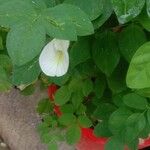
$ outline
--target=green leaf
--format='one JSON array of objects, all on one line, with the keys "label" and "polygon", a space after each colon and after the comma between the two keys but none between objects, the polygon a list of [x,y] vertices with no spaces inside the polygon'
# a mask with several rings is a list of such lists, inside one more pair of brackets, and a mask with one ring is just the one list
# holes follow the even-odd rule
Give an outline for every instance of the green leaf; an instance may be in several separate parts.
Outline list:
[{"label": "green leaf", "polygon": [[29,84],[35,81],[35,79],[36,81],[41,71],[40,67],[39,66],[38,60],[37,58],[28,63],[22,66],[14,66],[12,78],[12,82],[14,85],[18,85]]},{"label": "green leaf", "polygon": [[10,83],[9,79],[5,70],[0,66],[0,92],[5,92],[11,89],[12,88],[12,84]]},{"label": "green leaf", "polygon": [[147,119],[150,126],[150,108],[147,112]]},{"label": "green leaf", "polygon": [[96,29],[103,25],[105,22],[111,15],[113,11],[112,7],[111,0],[102,0],[101,6],[102,4],[103,6],[102,13],[97,19],[93,21],[94,28]]},{"label": "green leaf", "polygon": [[149,17],[146,12],[147,11],[143,11],[138,17],[137,19],[144,28],[148,31],[150,31],[150,22]]},{"label": "green leaf", "polygon": [[20,66],[25,64],[30,61],[34,58],[39,54],[41,50],[44,45],[45,39],[45,33],[44,28],[40,26],[40,25],[36,23],[37,24],[32,24],[30,22],[22,24],[22,23],[15,25],[15,27],[11,29],[12,30],[8,33],[7,40],[7,49],[10,56],[14,65]]},{"label": "green leaf", "polygon": [[66,137],[67,141],[67,143],[72,145],[73,144],[77,143],[80,139],[81,135],[81,131],[80,127],[76,125],[73,125],[67,129]]},{"label": "green leaf", "polygon": [[104,91],[106,87],[106,85],[105,78],[97,78],[94,83],[94,92],[97,98],[101,98],[103,95]]},{"label": "green leaf", "polygon": [[130,142],[134,140],[134,139],[138,137],[139,133],[144,129],[146,125],[146,121],[145,117],[143,113],[135,113],[130,116],[129,117],[126,122],[126,130],[125,137],[126,135],[126,140]]},{"label": "green leaf", "polygon": [[103,103],[99,104],[99,105],[95,111],[93,115],[95,116],[93,117],[97,117],[95,118],[102,120],[107,120],[112,113],[112,112],[116,110],[116,107],[113,105],[109,103]]},{"label": "green leaf", "polygon": [[78,117],[78,121],[81,127],[88,128],[92,126],[92,121],[86,116],[83,115]]},{"label": "green leaf", "polygon": [[0,25],[5,27],[9,27],[17,23],[17,24],[21,22],[27,21],[27,22],[32,19],[33,16],[37,14],[36,13],[32,6],[33,5],[31,5],[26,1],[15,0],[9,1],[10,0],[6,0],[4,1],[0,1],[1,5],[0,6]]},{"label": "green leaf", "polygon": [[124,107],[120,107],[119,109],[112,113],[109,119],[109,128],[113,134],[118,135],[120,135],[122,132],[124,130],[126,121],[128,118],[132,113],[131,111]]},{"label": "green leaf", "polygon": [[58,150],[58,147],[56,142],[52,142],[48,143],[48,150]]},{"label": "green leaf", "polygon": [[104,73],[108,76],[110,76],[113,71],[119,62],[120,57],[118,49],[117,39],[116,38],[115,33],[111,32],[105,32],[100,35],[99,39],[95,40],[92,52],[93,54],[93,59],[95,63],[102,72]]},{"label": "green leaf", "polygon": [[3,50],[4,46],[3,48],[3,40],[1,36],[0,37],[0,50]]},{"label": "green leaf", "polygon": [[108,137],[112,136],[112,134],[109,129],[108,126],[108,122],[106,121],[101,121],[103,122],[99,122],[95,127],[94,130],[94,134],[99,137]]},{"label": "green leaf", "polygon": [[70,100],[71,94],[69,91],[67,86],[62,86],[61,88],[57,90],[55,97],[55,102],[56,104],[61,106],[62,105],[66,103]]},{"label": "green leaf", "polygon": [[48,113],[53,111],[53,107],[49,99],[43,99],[41,100],[40,100],[36,109],[36,111],[40,114]]},{"label": "green leaf", "polygon": [[146,42],[146,36],[143,30],[143,29],[136,25],[133,25],[133,24],[129,26],[122,31],[120,35],[119,42],[120,50],[125,59],[129,62],[130,62],[134,54],[139,47]]},{"label": "green leaf", "polygon": [[1,54],[0,55],[0,66],[2,66],[7,72],[11,72],[12,68],[12,64],[11,60],[7,55]]},{"label": "green leaf", "polygon": [[[47,33],[52,37],[61,38],[65,39],[76,40],[77,39],[76,34],[80,36],[92,34],[94,31],[93,26],[88,17],[81,9],[75,6],[67,4],[61,4],[51,8],[50,8],[42,12],[42,16],[43,16],[42,20],[46,29]],[[79,16],[81,17],[78,17]],[[68,37],[70,38],[67,38]]]},{"label": "green leaf", "polygon": [[134,18],[139,15],[145,3],[145,0],[131,0],[133,1],[129,0],[112,0],[113,7],[116,14],[118,18],[118,21],[122,24],[126,23],[127,22],[128,22]]},{"label": "green leaf", "polygon": [[117,139],[113,137],[106,143],[105,148],[105,150],[124,150],[124,144]]},{"label": "green leaf", "polygon": [[83,82],[82,89],[84,96],[88,96],[93,90],[93,82],[89,79],[84,81]]},{"label": "green leaf", "polygon": [[78,109],[84,99],[83,93],[81,92],[76,92],[75,94],[74,92],[71,98],[71,101],[75,110]]},{"label": "green leaf", "polygon": [[150,52],[149,50],[150,46],[150,42],[146,42],[148,43],[143,44],[137,51],[133,57],[130,64],[127,75],[126,79],[127,85],[127,86],[131,88],[138,89],[146,88],[150,87],[150,82],[149,77],[150,71],[149,67],[150,69]]},{"label": "green leaf", "polygon": [[72,114],[66,113],[62,115],[61,115],[58,120],[59,120],[59,122],[61,125],[68,126],[75,123],[76,121],[76,117]]},{"label": "green leaf", "polygon": [[74,44],[73,45],[70,51],[70,62],[71,68],[73,68],[79,64],[82,63],[91,58],[90,49],[90,40],[88,38],[84,38],[84,39],[79,40]]},{"label": "green leaf", "polygon": [[[93,20],[100,16],[102,12],[103,5],[102,4],[102,0],[81,0],[83,1],[79,0],[74,0],[76,1],[72,0],[66,0],[63,2],[70,4],[75,5],[82,9],[87,15],[88,13],[89,18],[92,20]],[[89,5],[86,5],[87,4]]]},{"label": "green leaf", "polygon": [[33,94],[35,90],[35,85],[32,84],[28,86],[23,90],[21,92],[22,95],[28,96]]},{"label": "green leaf", "polygon": [[65,104],[61,106],[60,109],[62,113],[74,113],[75,110],[73,105],[71,104]]},{"label": "green leaf", "polygon": [[146,0],[146,8],[148,16],[150,17],[150,0]]},{"label": "green leaf", "polygon": [[[110,88],[113,94],[116,94],[121,92],[127,89],[125,78],[126,73],[127,69],[127,67],[126,63],[122,62],[121,61],[114,71],[111,76],[107,78],[108,87]],[[125,69],[122,69],[123,68]]]},{"label": "green leaf", "polygon": [[147,108],[148,103],[146,99],[146,98],[140,96],[134,93],[130,93],[126,95],[123,97],[123,99],[124,103],[128,106],[132,108],[143,110]]}]

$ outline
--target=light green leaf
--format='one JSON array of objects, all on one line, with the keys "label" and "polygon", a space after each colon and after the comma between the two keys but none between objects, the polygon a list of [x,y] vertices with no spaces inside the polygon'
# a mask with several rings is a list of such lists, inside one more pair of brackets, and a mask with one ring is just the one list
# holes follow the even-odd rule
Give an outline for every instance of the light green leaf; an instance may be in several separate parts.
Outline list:
[{"label": "light green leaf", "polygon": [[93,90],[93,82],[89,79],[87,80],[86,80],[83,82],[82,89],[84,96],[88,96]]},{"label": "light green leaf", "polygon": [[109,32],[106,32],[102,33],[98,39],[96,40],[95,40],[92,52],[93,54],[93,59],[95,63],[103,73],[104,73],[108,76],[110,76],[113,71],[119,62],[120,56],[119,54],[117,41],[115,33],[111,32],[107,31]]},{"label": "light green leaf", "polygon": [[148,43],[143,44],[137,51],[133,57],[130,64],[127,75],[126,79],[127,85],[127,86],[131,88],[138,89],[146,88],[150,87],[150,82],[149,78],[150,74],[150,50],[149,52],[150,46],[150,42],[146,42]]},{"label": "light green leaf", "polygon": [[66,103],[70,100],[71,94],[69,91],[67,86],[62,86],[61,88],[57,90],[55,97],[55,102],[56,104],[61,106],[62,105]]},{"label": "light green leaf", "polygon": [[38,77],[41,71],[39,65],[37,58],[28,63],[22,66],[14,66],[13,72],[12,79],[13,84],[16,85],[29,84],[35,81]]},{"label": "light green leaf", "polygon": [[73,144],[77,143],[80,139],[81,135],[81,131],[80,127],[76,125],[73,125],[67,129],[66,137],[68,145],[69,144]]},{"label": "light green leaf", "polygon": [[7,49],[10,56],[14,65],[20,66],[25,64],[30,61],[34,58],[39,54],[41,50],[44,45],[45,39],[45,33],[44,28],[37,24],[31,24],[30,22],[25,24],[21,24],[23,23],[17,25],[16,24],[14,28],[10,29],[12,30],[8,33],[7,40]]},{"label": "light green leaf", "polygon": [[73,114],[69,113],[64,113],[66,114],[61,115],[58,120],[61,125],[69,126],[70,125],[75,123],[76,122],[76,118]]},{"label": "light green leaf", "polygon": [[118,18],[118,21],[122,24],[126,23],[127,22],[128,22],[134,18],[139,15],[145,3],[145,0],[112,0],[113,7],[116,14]]},{"label": "light green leaf", "polygon": [[122,31],[120,35],[119,42],[120,50],[125,59],[129,62],[130,62],[134,54],[139,47],[146,42],[146,36],[143,30],[143,29],[136,25],[133,25],[133,24],[129,26]]},{"label": "light green leaf", "polygon": [[102,12],[103,7],[102,2],[102,0],[66,0],[63,2],[70,4],[75,5],[82,9],[89,17],[92,21],[93,20],[100,16]]},{"label": "light green leaf", "polygon": [[92,126],[92,121],[86,116],[83,115],[78,117],[78,121],[81,127],[88,128]]},{"label": "light green leaf", "polygon": [[128,106],[132,108],[143,110],[147,108],[148,103],[146,99],[146,98],[140,96],[134,93],[130,93],[126,95],[123,97],[123,99],[124,103]]},{"label": "light green leaf", "polygon": [[72,47],[70,51],[70,62],[71,68],[73,68],[79,64],[84,62],[89,59],[90,59],[91,55],[90,54],[90,44],[91,44],[89,39],[87,38],[83,38],[85,39],[78,40]]}]

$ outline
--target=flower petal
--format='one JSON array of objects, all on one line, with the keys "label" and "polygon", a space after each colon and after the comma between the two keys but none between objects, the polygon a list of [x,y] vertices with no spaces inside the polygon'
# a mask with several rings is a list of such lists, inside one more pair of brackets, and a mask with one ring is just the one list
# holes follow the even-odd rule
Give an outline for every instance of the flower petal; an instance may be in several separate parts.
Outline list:
[{"label": "flower petal", "polygon": [[[67,72],[69,65],[69,58],[67,48],[68,50],[69,45],[69,41],[63,40],[54,39],[46,45],[41,53],[41,54],[39,58],[39,63],[42,70],[46,75],[51,76],[56,76],[58,77],[63,75]],[[58,50],[62,51],[63,55],[62,54],[63,58],[63,59],[58,60],[59,57],[56,57],[58,53],[57,54]]]}]

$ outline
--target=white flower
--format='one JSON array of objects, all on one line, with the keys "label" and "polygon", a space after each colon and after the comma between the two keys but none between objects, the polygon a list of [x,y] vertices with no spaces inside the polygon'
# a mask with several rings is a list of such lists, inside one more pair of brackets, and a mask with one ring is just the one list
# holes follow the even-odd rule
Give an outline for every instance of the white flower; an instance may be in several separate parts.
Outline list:
[{"label": "white flower", "polygon": [[47,76],[58,76],[56,77],[63,76],[68,71],[69,63],[69,57],[68,53],[69,41],[65,40],[54,39],[46,45],[40,55],[39,59],[39,63],[42,70]]}]

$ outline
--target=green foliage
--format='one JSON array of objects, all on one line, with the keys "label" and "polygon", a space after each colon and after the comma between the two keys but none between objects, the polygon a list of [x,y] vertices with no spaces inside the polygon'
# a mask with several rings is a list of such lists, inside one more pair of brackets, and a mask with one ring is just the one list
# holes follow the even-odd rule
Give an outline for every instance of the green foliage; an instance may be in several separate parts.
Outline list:
[{"label": "green foliage", "polygon": [[130,63],[129,69],[127,75],[127,83],[128,87],[135,89],[139,89],[146,88],[150,87],[149,72],[150,72],[149,67],[150,69],[149,65],[150,66],[149,60],[150,54],[148,53],[150,53],[149,49],[150,45],[150,42],[147,42],[144,44],[137,50]]},{"label": "green foliage", "polygon": [[64,86],[60,88],[56,93],[55,99],[55,103],[61,106],[62,105],[69,101],[70,97],[71,97],[71,93],[69,91],[67,86]]},{"label": "green foliage", "polygon": [[72,126],[68,128],[66,135],[67,143],[70,144],[74,144],[78,142],[80,138],[81,134],[81,130],[79,126],[75,125],[72,125]]},{"label": "green foliage", "polygon": [[118,18],[118,20],[121,24],[125,24],[124,23],[128,22],[134,18],[138,15],[139,15],[145,3],[145,0],[120,0],[121,1],[117,0],[112,0],[113,7],[116,14]]},{"label": "green foliage", "polygon": [[[14,86],[22,90],[22,95],[29,95],[33,93],[36,85],[36,81],[40,80],[41,85],[46,88],[51,84],[56,84],[58,89],[55,94],[52,93],[54,100],[44,99],[40,101],[37,107],[37,111],[42,117],[42,123],[37,127],[42,141],[47,144],[49,150],[55,150],[59,149],[58,142],[66,140],[70,144],[75,144],[80,140],[81,134],[81,127],[93,127],[95,136],[109,137],[109,141],[105,147],[106,150],[122,150],[126,144],[131,149],[136,150],[138,146],[138,139],[147,137],[150,131],[150,74],[150,18],[150,0],[10,0],[0,0],[0,91],[8,91]],[[49,77],[42,73],[39,64],[39,56],[44,46],[54,38],[71,41],[68,49],[69,59],[69,67],[68,71],[64,76],[58,77]],[[53,68],[53,64],[49,66]]]},{"label": "green foliage", "polygon": [[146,109],[146,108],[148,105],[148,103],[146,99],[145,98],[138,95],[134,93],[130,93],[126,95],[124,95],[123,100],[126,105],[133,108],[142,110]]},{"label": "green foliage", "polygon": [[94,42],[93,50],[92,51],[93,55],[93,59],[96,64],[102,72],[106,74],[108,76],[110,76],[112,72],[113,72],[119,61],[120,56],[119,54],[117,41],[115,33],[109,31],[107,32],[101,33],[101,34]]}]

